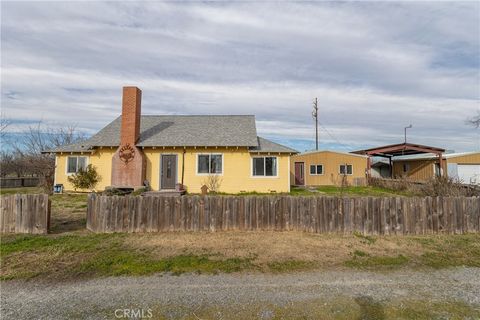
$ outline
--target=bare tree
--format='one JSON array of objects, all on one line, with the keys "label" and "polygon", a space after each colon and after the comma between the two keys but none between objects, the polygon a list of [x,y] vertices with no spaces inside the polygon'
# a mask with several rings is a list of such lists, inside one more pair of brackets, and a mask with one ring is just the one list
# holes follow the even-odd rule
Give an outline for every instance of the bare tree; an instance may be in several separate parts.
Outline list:
[{"label": "bare tree", "polygon": [[[4,114],[1,114],[0,117],[0,139],[2,140],[4,139],[7,132],[6,130],[11,124],[11,120],[7,118],[6,118]],[[3,141],[2,142],[3,144]]]},{"label": "bare tree", "polygon": [[480,111],[477,111],[477,115],[467,120],[467,124],[468,124],[478,129],[479,127],[480,129]]},{"label": "bare tree", "polygon": [[0,132],[2,132],[3,133],[7,127],[11,124],[11,120],[7,118],[6,118],[4,114],[1,114],[0,117]]},{"label": "bare tree", "polygon": [[[43,122],[38,122],[35,126],[31,126],[19,135],[23,138],[10,142],[11,155],[13,155],[15,166],[14,172],[16,172],[18,176],[28,174],[39,177],[46,192],[51,192],[53,185],[55,166],[55,156],[47,153],[41,153],[60,146],[70,144],[85,139],[85,135],[78,132],[75,126],[70,126],[57,128],[47,127]],[[5,161],[9,158],[5,156]],[[5,162],[7,165],[9,162]]]}]

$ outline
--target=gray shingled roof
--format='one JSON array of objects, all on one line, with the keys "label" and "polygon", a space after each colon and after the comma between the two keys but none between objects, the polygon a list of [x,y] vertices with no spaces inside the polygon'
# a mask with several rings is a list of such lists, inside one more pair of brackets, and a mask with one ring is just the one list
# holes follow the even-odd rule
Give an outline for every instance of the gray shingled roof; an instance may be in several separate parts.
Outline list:
[{"label": "gray shingled roof", "polygon": [[87,141],[82,141],[77,143],[61,146],[54,149],[49,150],[45,150],[41,153],[60,152],[88,152],[92,151],[93,146],[87,144],[89,140],[85,140]]},{"label": "gray shingled roof", "polygon": [[[256,129],[254,116],[249,115],[243,116],[207,115],[193,116],[182,116],[172,115],[152,116],[149,115],[141,117],[140,138],[136,145],[142,147],[163,146],[249,146],[256,145]],[[112,122],[91,138],[87,143],[93,146],[118,146],[120,142],[120,137],[121,117],[119,117]]]},{"label": "gray shingled roof", "polygon": [[298,151],[282,145],[260,137],[256,137],[258,138],[258,146],[250,148],[250,152],[266,152],[279,153],[277,152],[286,153],[298,153]]},{"label": "gray shingled roof", "polygon": [[[256,130],[255,117],[251,115],[202,115],[196,116],[180,115],[173,115],[153,116],[147,115],[141,117],[140,137],[137,146],[142,147],[164,147],[220,146],[229,146],[250,147],[252,152],[281,152],[296,153],[297,151],[256,136]],[[90,151],[97,147],[117,147],[120,142],[121,117],[118,117],[92,137],[84,141],[50,150],[44,152],[85,152]]]}]

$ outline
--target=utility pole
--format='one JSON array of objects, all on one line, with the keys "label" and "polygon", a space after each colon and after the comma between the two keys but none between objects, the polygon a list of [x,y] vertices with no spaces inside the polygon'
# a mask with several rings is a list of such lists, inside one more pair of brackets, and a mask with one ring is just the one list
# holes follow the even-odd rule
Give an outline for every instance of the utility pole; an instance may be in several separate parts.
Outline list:
[{"label": "utility pole", "polygon": [[404,142],[406,145],[407,141],[407,129],[411,128],[413,127],[411,123],[410,125],[404,128]]},{"label": "utility pole", "polygon": [[318,102],[316,97],[313,103],[313,107],[312,116],[315,120],[315,127],[316,145],[316,149],[318,152]]}]

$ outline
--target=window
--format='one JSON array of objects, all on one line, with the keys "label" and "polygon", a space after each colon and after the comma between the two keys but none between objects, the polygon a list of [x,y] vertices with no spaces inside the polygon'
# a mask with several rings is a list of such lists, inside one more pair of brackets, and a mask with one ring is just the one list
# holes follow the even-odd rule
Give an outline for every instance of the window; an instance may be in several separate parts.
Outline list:
[{"label": "window", "polygon": [[222,174],[223,160],[223,158],[221,154],[199,154],[197,160],[197,173],[200,174]]},{"label": "window", "polygon": [[316,165],[310,165],[310,175],[322,175],[323,173],[323,165],[318,165],[318,164]]},{"label": "window", "polygon": [[71,174],[79,172],[81,170],[85,170],[87,166],[87,157],[81,156],[69,156],[67,159],[67,173]]},{"label": "window", "polygon": [[410,168],[409,164],[405,163],[403,165],[403,172],[405,173],[409,171],[410,169]]},{"label": "window", "polygon": [[353,168],[351,164],[347,164],[343,165],[340,165],[340,174],[345,175],[352,175],[353,173]]},{"label": "window", "polygon": [[253,176],[277,176],[277,157],[256,157],[252,159],[253,163]]}]

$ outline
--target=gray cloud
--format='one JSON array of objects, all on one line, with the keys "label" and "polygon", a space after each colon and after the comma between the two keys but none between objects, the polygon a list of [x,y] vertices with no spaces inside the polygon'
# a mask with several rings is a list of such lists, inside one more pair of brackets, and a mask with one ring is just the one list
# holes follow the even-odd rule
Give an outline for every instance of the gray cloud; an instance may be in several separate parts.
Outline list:
[{"label": "gray cloud", "polygon": [[322,127],[321,140],[324,145],[346,148],[396,142],[402,139],[403,126],[414,123],[411,140],[462,151],[480,148],[479,132],[463,124],[466,118],[480,109],[480,34],[479,3],[404,2],[374,3],[233,3],[92,2],[20,3],[2,2],[2,108],[6,116],[22,121],[15,128],[19,129],[26,122],[41,119],[55,123],[73,122],[91,134],[120,114],[122,85],[137,85],[143,89],[143,111],[150,114],[214,114],[253,114],[257,115],[259,132],[268,137],[304,146],[314,137],[310,112],[313,97],[319,98]]}]

